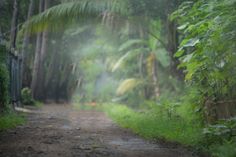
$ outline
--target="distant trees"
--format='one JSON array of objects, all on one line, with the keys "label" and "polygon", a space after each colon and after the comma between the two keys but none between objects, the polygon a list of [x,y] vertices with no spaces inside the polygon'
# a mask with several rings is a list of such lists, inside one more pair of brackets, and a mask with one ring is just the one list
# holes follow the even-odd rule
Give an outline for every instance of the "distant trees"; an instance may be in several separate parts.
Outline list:
[{"label": "distant trees", "polygon": [[[233,79],[227,79],[233,77],[233,73],[229,73],[229,68],[234,68],[234,43],[230,42],[234,39],[234,35],[221,35],[224,33],[234,34],[232,22],[225,22],[223,26],[222,30],[214,28],[223,23],[221,17],[223,17],[229,21],[234,20],[234,16],[228,12],[220,8],[226,8],[235,5],[234,0],[228,1],[223,1],[219,3],[198,1],[196,2],[185,2],[185,0],[129,0],[125,1],[115,0],[91,1],[91,0],[72,1],[68,0],[64,1],[50,1],[44,0],[24,2],[26,7],[25,7],[16,0],[11,3],[7,1],[2,1],[0,5],[14,6],[12,14],[4,10],[0,11],[7,16],[12,15],[11,28],[9,38],[12,47],[18,46],[22,51],[24,66],[24,76],[29,75],[22,81],[25,86],[30,86],[34,97],[38,99],[44,100],[48,98],[58,99],[58,97],[63,97],[69,99],[74,88],[70,87],[83,79],[82,76],[77,76],[73,70],[82,63],[77,63],[65,52],[69,46],[76,44],[70,39],[85,40],[73,34],[79,33],[75,31],[69,35],[64,30],[68,24],[80,24],[91,19],[95,20],[100,17],[100,23],[106,25],[110,25],[113,30],[118,30],[118,38],[117,53],[112,56],[117,59],[112,71],[129,62],[136,66],[127,66],[127,69],[122,69],[126,73],[119,79],[132,79],[143,80],[143,84],[138,84],[145,98],[155,99],[165,88],[175,91],[178,87],[174,84],[170,83],[172,78],[177,78],[182,82],[185,73],[186,79],[200,87],[203,95],[212,101],[221,101],[221,99],[233,99],[234,83]],[[18,27],[17,21],[27,21],[24,34],[16,38],[16,31]],[[0,27],[5,30],[10,23],[4,25],[1,18]],[[37,35],[29,37],[29,33],[38,31]],[[37,6],[37,15],[31,18],[35,12],[34,5]],[[59,33],[53,33],[60,28],[64,29]],[[23,19],[22,13],[18,11],[23,9],[25,14]],[[211,18],[207,20],[202,19],[201,16]],[[205,43],[216,45],[214,46],[206,46]],[[212,3],[213,9],[209,7],[208,3]],[[60,94],[51,94],[58,90]],[[179,8],[172,16],[169,15]],[[225,36],[231,39],[227,42]],[[203,11],[196,11],[198,7]],[[97,37],[96,33],[91,33],[92,35]],[[26,59],[30,52],[30,59]],[[113,75],[120,75],[120,71]],[[227,52],[221,54],[225,49]],[[207,9],[212,10],[211,14]],[[179,70],[179,66],[184,68]],[[163,77],[168,78],[163,81]],[[234,13],[233,7],[231,12]],[[208,36],[209,32],[212,36]]]},{"label": "distant trees", "polygon": [[[171,59],[170,66],[170,73],[176,76],[181,79],[182,77],[182,72],[177,69],[178,61],[177,59],[173,57],[177,49],[178,45],[178,38],[177,27],[175,23],[169,20],[169,15],[176,9],[180,2],[170,0],[168,3],[165,1],[150,1],[152,2],[142,1],[136,2],[135,0],[125,1],[99,1],[95,1],[83,0],[85,1],[73,2],[68,2],[60,4],[47,10],[30,21],[30,26],[34,25],[36,27],[30,27],[32,31],[38,30],[42,30],[43,28],[52,29],[56,28],[55,24],[55,20],[59,18],[66,23],[73,21],[72,19],[83,18],[91,15],[96,17],[99,13],[103,15],[103,20],[110,20],[114,19],[115,15],[120,17],[121,19],[123,15],[129,16],[131,20],[128,20],[132,28],[133,27],[141,26],[140,24],[134,23],[136,17],[146,19],[150,19],[161,20],[162,26],[165,31],[160,30],[163,39],[160,40],[161,37],[157,37],[157,42],[161,42],[161,44],[169,53]],[[148,27],[149,23],[144,21],[143,22],[147,25],[143,25],[143,28],[135,28],[139,34],[139,38],[147,39],[149,35]],[[158,86],[157,79],[156,77],[157,73],[155,72],[157,64],[155,62],[158,60],[154,59],[152,65],[156,65],[151,69],[154,69],[152,73],[153,74],[152,78],[155,86]],[[159,92],[158,87],[154,90],[157,96]],[[127,17],[123,17],[123,22],[127,21]],[[164,32],[168,35],[164,35],[165,39],[163,37]],[[140,63],[145,61],[143,59]],[[139,14],[143,11],[142,15]],[[108,15],[107,12],[111,12]],[[156,14],[157,11],[160,14]],[[141,54],[141,58],[143,58]],[[119,21],[122,22],[122,20]]]}]

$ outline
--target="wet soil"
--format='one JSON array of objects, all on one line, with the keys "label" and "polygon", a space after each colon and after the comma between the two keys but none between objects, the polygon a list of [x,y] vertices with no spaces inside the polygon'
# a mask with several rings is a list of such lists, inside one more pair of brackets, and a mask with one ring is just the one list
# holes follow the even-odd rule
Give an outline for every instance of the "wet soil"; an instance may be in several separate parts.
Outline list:
[{"label": "wet soil", "polygon": [[39,110],[36,110],[31,113],[27,114],[28,121],[25,125],[17,127],[16,129],[6,131],[0,133],[0,157],[193,157],[192,153],[182,148],[170,148],[170,147],[144,140],[125,129],[119,127],[107,117],[104,113],[96,111],[76,111],[71,105],[46,105]]}]

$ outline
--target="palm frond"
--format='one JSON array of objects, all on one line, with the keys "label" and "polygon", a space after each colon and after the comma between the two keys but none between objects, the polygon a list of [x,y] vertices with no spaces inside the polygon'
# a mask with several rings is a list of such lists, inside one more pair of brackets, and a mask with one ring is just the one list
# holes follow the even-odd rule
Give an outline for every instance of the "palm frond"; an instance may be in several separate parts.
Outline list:
[{"label": "palm frond", "polygon": [[122,64],[125,59],[126,58],[127,58],[130,53],[129,52],[127,53],[120,58],[114,65],[112,69],[112,72],[116,71]]},{"label": "palm frond", "polygon": [[[115,64],[112,65],[112,70],[110,71],[114,72],[121,67],[121,66],[125,61],[128,57],[133,57],[141,53],[148,52],[149,49],[145,48],[138,48],[136,49],[132,49],[125,54],[119,59],[118,60]],[[131,55],[132,54],[134,55]]]},{"label": "palm frond", "polygon": [[133,40],[129,40],[125,42],[119,47],[119,51],[125,51],[135,45],[139,45],[139,48],[141,44],[142,46],[147,44],[147,42],[141,39],[131,39]]},{"label": "palm frond", "polygon": [[117,95],[122,95],[126,93],[139,85],[142,81],[139,80],[134,78],[131,78],[127,79],[123,81],[122,81],[117,90],[117,92],[116,90]]},{"label": "palm frond", "polygon": [[81,1],[76,1],[63,3],[50,8],[39,14],[31,18],[26,24],[27,30],[29,30],[29,32],[35,32],[44,30],[49,28],[52,29],[57,28],[64,25],[68,23],[72,23],[72,22],[81,18],[88,17],[92,17],[96,18],[104,12],[107,11],[114,13],[116,13],[122,16],[124,16],[128,14],[127,1],[125,0],[79,0]]}]

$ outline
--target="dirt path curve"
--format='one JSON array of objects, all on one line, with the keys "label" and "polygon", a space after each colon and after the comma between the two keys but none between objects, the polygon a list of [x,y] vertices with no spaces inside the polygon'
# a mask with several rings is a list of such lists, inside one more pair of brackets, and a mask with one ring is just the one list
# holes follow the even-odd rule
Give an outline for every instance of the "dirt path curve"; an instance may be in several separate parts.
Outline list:
[{"label": "dirt path curve", "polygon": [[172,149],[159,145],[151,143],[140,138],[126,130],[119,127],[115,124],[101,112],[93,111],[75,111],[71,105],[45,105],[43,108],[35,113],[29,114],[27,124],[16,128],[16,129],[0,133],[0,157],[192,157],[189,152],[179,149]]}]

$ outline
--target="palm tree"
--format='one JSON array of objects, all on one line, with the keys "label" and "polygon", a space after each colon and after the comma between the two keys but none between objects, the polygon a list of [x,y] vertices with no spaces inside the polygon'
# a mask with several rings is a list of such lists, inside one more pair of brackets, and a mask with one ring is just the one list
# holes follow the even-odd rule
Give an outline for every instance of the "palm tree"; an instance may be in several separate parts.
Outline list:
[{"label": "palm tree", "polygon": [[27,27],[26,29],[31,32],[35,32],[42,31],[46,29],[49,29],[54,30],[64,26],[69,23],[70,24],[80,19],[88,18],[95,18],[99,17],[104,18],[109,18],[108,15],[114,15],[114,14],[125,17],[129,15],[128,2],[129,1],[123,0],[81,0],[79,1],[75,1],[63,3],[52,7],[37,15],[32,18],[26,23]]},{"label": "palm tree", "polygon": [[[26,31],[24,35],[22,46],[21,52],[22,56],[22,64],[21,73],[22,79],[21,86],[27,86],[29,82],[29,80],[27,80],[27,79],[29,75],[27,72],[27,67],[26,63],[27,57],[27,51],[29,50],[28,45],[29,47],[29,33]],[[31,17],[33,13],[34,9],[34,0],[30,0],[30,2],[28,10],[27,19],[29,20]]]},{"label": "palm tree", "polygon": [[[36,45],[35,54],[33,68],[32,78],[31,85],[31,89],[33,97],[37,96],[36,95],[36,91],[37,87],[38,77],[40,65],[40,55],[41,51],[42,37],[42,33],[40,32],[37,33]],[[40,0],[39,5],[39,13],[43,11],[43,0]]]}]

